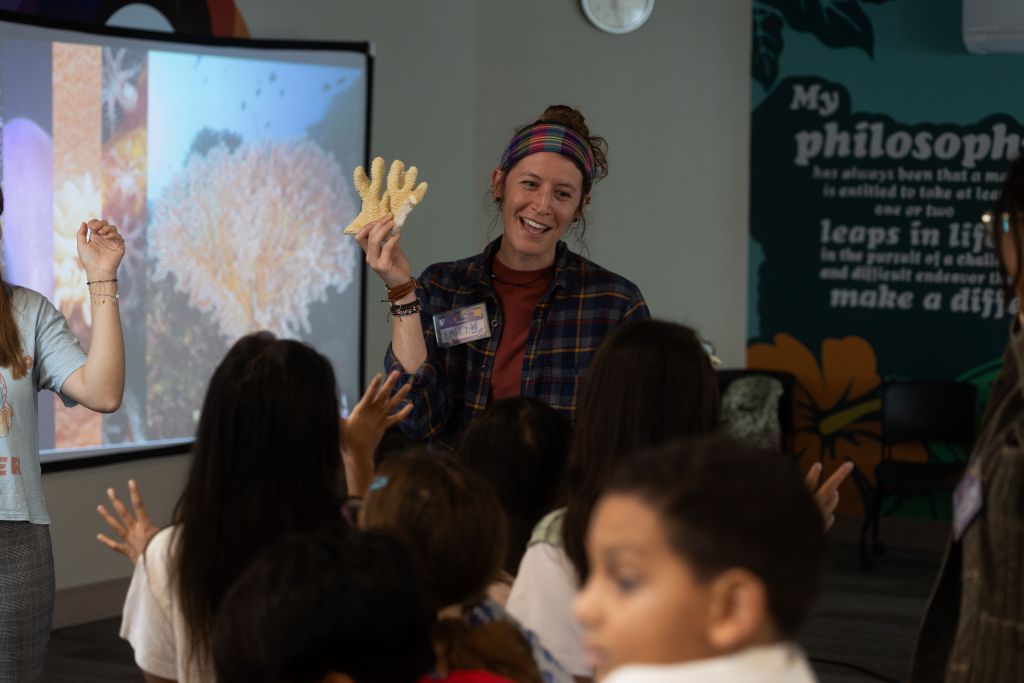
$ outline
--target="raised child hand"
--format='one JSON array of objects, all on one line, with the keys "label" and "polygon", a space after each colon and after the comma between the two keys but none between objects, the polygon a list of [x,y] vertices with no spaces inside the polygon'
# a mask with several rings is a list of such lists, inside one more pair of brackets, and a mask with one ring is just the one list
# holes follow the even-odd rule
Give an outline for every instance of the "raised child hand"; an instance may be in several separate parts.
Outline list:
[{"label": "raised child hand", "polygon": [[149,517],[135,481],[129,479],[129,488],[132,510],[130,511],[118,497],[113,488],[107,488],[107,495],[117,515],[117,518],[102,505],[97,506],[97,510],[100,515],[120,538],[121,543],[102,533],[97,535],[97,540],[112,550],[126,556],[135,565],[149,541],[160,530]]},{"label": "raised child hand", "polygon": [[823,468],[821,463],[813,463],[805,477],[805,485],[814,496],[823,516],[825,530],[830,529],[836,519],[834,514],[839,502],[840,497],[838,487],[843,482],[853,469],[853,463],[848,461],[839,466],[825,482],[819,488],[818,484]]}]

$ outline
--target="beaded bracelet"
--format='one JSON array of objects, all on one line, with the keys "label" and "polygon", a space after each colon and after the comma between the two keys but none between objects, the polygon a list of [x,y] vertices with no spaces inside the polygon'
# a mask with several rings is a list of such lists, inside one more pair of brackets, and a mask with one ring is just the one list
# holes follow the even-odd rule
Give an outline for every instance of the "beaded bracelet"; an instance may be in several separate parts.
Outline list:
[{"label": "beaded bracelet", "polygon": [[90,292],[91,300],[94,305],[101,305],[105,304],[108,298],[115,306],[119,304],[119,294],[116,292],[112,294],[94,294]]},{"label": "beaded bracelet", "polygon": [[387,319],[388,321],[393,316],[398,317],[401,321],[401,318],[407,316],[420,313],[421,307],[421,302],[417,299],[413,301],[405,304],[399,304],[393,301],[389,301],[389,309]]}]

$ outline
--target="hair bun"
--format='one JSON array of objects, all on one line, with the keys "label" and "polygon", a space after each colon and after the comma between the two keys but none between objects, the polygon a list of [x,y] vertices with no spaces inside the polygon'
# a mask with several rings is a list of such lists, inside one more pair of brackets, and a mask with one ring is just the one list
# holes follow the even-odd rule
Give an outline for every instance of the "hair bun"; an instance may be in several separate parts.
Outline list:
[{"label": "hair bun", "polygon": [[607,159],[608,147],[607,141],[603,137],[591,135],[582,113],[576,108],[566,105],[552,105],[547,107],[536,123],[542,122],[557,123],[573,130],[587,141],[591,148],[595,161],[595,168],[593,182],[597,182],[607,176],[608,170],[608,163]]},{"label": "hair bun", "polygon": [[540,119],[541,120],[558,123],[572,129],[585,138],[590,138],[590,133],[583,115],[579,110],[566,105],[553,105],[546,108]]}]

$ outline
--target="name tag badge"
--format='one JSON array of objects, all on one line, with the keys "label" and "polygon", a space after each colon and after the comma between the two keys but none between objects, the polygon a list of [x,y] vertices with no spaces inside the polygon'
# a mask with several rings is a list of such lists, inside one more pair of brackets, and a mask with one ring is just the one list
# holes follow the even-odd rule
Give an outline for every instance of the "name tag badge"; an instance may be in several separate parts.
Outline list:
[{"label": "name tag badge", "polygon": [[953,524],[953,533],[955,541],[960,541],[966,529],[977,516],[983,505],[983,499],[980,479],[978,475],[977,464],[968,469],[954,491],[953,498],[954,515]]},{"label": "name tag badge", "polygon": [[484,302],[433,315],[433,319],[437,342],[439,346],[446,348],[466,343],[491,336],[486,307]]}]

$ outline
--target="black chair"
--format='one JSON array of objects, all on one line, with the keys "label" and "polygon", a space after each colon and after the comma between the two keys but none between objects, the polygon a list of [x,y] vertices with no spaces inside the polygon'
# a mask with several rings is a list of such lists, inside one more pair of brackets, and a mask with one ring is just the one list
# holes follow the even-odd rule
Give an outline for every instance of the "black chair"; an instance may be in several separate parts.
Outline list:
[{"label": "black chair", "polygon": [[[966,468],[966,457],[974,440],[977,388],[972,384],[950,380],[889,381],[883,385],[881,399],[881,431],[882,457],[875,469],[875,488],[861,529],[860,548],[862,567],[870,570],[874,565],[874,555],[884,553],[884,547],[879,541],[879,526],[886,497],[892,495],[901,497],[927,496],[933,519],[936,518],[935,496],[952,492]],[[892,455],[892,445],[918,441],[941,442],[962,447],[963,457],[954,462],[912,462],[894,459]]]},{"label": "black chair", "polygon": [[720,395],[724,396],[729,385],[738,379],[756,376],[764,376],[776,379],[781,383],[783,390],[778,402],[777,411],[782,439],[781,447],[784,453],[792,453],[795,429],[794,414],[794,399],[796,384],[795,376],[788,372],[754,369],[724,369],[716,371],[716,374]]}]

